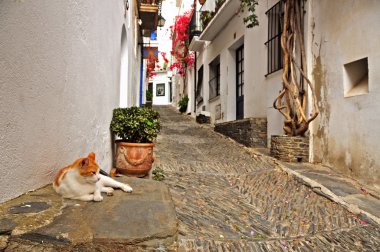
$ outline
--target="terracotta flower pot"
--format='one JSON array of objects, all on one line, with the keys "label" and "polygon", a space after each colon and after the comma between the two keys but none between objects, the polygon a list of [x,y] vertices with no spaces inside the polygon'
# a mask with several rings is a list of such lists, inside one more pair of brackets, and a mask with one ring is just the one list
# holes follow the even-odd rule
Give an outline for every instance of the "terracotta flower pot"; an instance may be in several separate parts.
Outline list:
[{"label": "terracotta flower pot", "polygon": [[127,176],[136,177],[144,177],[148,174],[152,167],[153,160],[153,151],[154,143],[131,143],[118,141],[116,142],[117,146],[116,157],[116,166],[117,172]]}]

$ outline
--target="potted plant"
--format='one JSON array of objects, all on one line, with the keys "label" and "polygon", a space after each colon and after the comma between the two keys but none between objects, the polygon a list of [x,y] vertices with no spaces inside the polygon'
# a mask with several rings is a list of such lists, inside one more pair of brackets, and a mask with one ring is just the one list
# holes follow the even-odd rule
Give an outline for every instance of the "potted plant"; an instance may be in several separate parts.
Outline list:
[{"label": "potted plant", "polygon": [[202,28],[204,30],[207,26],[208,24],[215,14],[215,12],[206,11],[202,11],[200,16]]},{"label": "potted plant", "polygon": [[119,138],[116,142],[117,147],[116,154],[116,172],[127,176],[140,177],[146,176],[152,168],[153,158],[153,152],[154,142],[160,130],[159,113],[151,108],[129,107],[131,108],[117,108],[113,110],[113,116],[110,127],[112,132]]},{"label": "potted plant", "polygon": [[189,99],[187,95],[183,97],[178,103],[179,107],[179,111],[182,113],[186,112],[188,104]]}]

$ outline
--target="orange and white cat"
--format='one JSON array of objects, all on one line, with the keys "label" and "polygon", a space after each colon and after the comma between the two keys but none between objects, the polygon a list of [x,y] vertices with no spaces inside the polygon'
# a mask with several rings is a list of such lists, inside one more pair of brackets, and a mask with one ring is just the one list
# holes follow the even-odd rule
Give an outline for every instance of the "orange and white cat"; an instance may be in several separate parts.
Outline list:
[{"label": "orange and white cat", "polygon": [[78,159],[72,164],[60,169],[56,175],[53,184],[54,190],[65,198],[76,199],[84,201],[102,201],[103,199],[100,192],[104,192],[111,196],[115,188],[119,188],[126,192],[132,192],[132,188],[128,185],[117,181],[109,177],[99,173],[100,169],[98,165],[95,161],[95,153],[91,152],[87,157]]}]

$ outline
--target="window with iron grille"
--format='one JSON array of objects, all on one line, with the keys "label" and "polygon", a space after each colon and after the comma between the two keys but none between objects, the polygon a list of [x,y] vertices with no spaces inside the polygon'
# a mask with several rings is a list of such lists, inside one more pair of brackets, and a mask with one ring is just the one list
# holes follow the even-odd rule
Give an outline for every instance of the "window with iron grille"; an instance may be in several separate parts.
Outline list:
[{"label": "window with iron grille", "polygon": [[198,78],[196,90],[196,99],[197,105],[198,105],[203,102],[202,92],[203,80],[203,67],[202,65],[198,71]]},{"label": "window with iron grille", "polygon": [[282,25],[283,17],[283,13],[284,13],[282,1],[280,1],[269,9],[266,13],[268,17],[268,40],[265,44],[267,47],[267,58],[268,56],[267,65],[267,72],[266,76],[274,72],[283,68],[281,42]]},{"label": "window with iron grille", "polygon": [[215,98],[216,97],[220,95],[220,60],[219,55],[217,58],[212,61],[209,65],[210,72],[209,81],[209,99]]},{"label": "window with iron grille", "polygon": [[244,117],[244,44],[237,49],[236,50],[236,119],[243,119]]}]

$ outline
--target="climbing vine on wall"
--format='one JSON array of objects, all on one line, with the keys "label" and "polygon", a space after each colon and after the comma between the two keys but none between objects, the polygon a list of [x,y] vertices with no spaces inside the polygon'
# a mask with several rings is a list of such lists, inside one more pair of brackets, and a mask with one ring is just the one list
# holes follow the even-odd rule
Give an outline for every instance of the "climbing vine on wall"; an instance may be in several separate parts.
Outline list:
[{"label": "climbing vine on wall", "polygon": [[[282,0],[284,7],[284,15],[282,23],[281,46],[283,54],[283,72],[282,77],[283,83],[283,87],[273,104],[274,108],[278,110],[285,118],[283,129],[287,135],[296,136],[303,136],[308,129],[310,123],[318,116],[319,112],[317,101],[312,83],[307,76],[307,69],[306,56],[304,44],[304,38],[302,30],[302,25],[303,13],[302,6],[303,0]],[[312,108],[309,115],[306,113],[308,96],[312,98]],[[309,89],[311,93],[309,96],[307,92]]]},{"label": "climbing vine on wall", "polygon": [[189,51],[189,32],[190,32],[189,28],[190,22],[194,11],[193,7],[192,9],[176,17],[174,26],[171,27],[172,31],[172,49],[171,54],[173,57],[173,62],[170,67],[170,69],[180,75],[184,78],[186,78],[186,73],[187,69],[194,65],[194,53]]},{"label": "climbing vine on wall", "polygon": [[156,75],[155,71],[154,71],[156,67],[156,64],[158,61],[159,60],[155,57],[151,55],[149,55],[147,59],[147,66],[146,77],[149,79],[155,76]]}]

